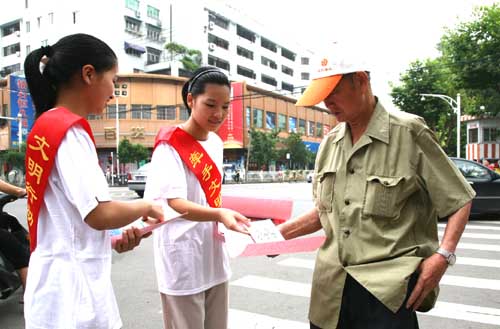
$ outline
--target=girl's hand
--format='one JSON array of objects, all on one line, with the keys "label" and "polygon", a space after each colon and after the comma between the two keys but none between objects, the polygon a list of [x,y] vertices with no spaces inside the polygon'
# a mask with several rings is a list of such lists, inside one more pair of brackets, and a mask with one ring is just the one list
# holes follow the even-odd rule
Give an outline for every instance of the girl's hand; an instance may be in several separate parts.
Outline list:
[{"label": "girl's hand", "polygon": [[249,234],[247,229],[250,225],[250,220],[241,214],[233,210],[224,208],[219,208],[219,218],[218,220],[224,224],[226,228],[237,232],[245,234]]}]

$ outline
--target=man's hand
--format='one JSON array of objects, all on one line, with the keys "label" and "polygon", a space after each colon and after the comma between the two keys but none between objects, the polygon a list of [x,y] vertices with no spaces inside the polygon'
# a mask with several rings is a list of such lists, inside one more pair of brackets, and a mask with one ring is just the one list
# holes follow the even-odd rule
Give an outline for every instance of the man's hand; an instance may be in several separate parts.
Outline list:
[{"label": "man's hand", "polygon": [[140,244],[142,237],[139,229],[135,227],[127,229],[123,231],[121,239],[118,240],[115,245],[114,248],[118,253],[122,253],[133,249]]},{"label": "man's hand", "polygon": [[417,310],[427,295],[438,285],[448,266],[448,263],[442,255],[435,253],[420,264],[418,272],[420,273],[416,284],[406,304],[407,309]]}]

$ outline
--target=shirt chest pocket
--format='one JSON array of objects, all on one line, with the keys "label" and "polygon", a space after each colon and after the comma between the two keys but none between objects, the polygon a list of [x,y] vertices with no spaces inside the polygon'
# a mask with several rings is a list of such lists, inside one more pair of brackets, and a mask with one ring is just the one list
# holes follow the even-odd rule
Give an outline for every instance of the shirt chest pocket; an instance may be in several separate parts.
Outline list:
[{"label": "shirt chest pocket", "polygon": [[336,176],[336,172],[332,171],[327,171],[318,174],[317,181],[317,207],[320,212],[331,212],[333,207],[334,187]]},{"label": "shirt chest pocket", "polygon": [[364,198],[363,213],[366,216],[393,218],[399,214],[400,209],[397,207],[398,203],[398,199],[402,191],[402,187],[404,182],[404,177],[392,177],[373,175],[369,175],[367,179],[365,194]]}]

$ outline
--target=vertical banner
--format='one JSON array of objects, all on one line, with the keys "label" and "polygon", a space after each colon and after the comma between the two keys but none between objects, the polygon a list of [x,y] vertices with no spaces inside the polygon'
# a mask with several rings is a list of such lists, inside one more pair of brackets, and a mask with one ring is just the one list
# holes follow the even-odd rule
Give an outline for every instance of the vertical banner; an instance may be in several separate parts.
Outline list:
[{"label": "vertical banner", "polygon": [[26,79],[23,77],[10,75],[10,83],[9,87],[10,97],[10,116],[17,118],[20,113],[22,117],[22,127],[19,127],[19,121],[17,120],[11,122],[11,148],[19,148],[18,142],[19,140],[18,133],[19,129],[21,129],[22,137],[22,141],[25,142],[28,134],[32,127],[34,122],[34,109],[31,97],[30,97]]},{"label": "vertical banner", "polygon": [[221,138],[224,144],[224,148],[228,149],[231,148],[243,148],[243,82],[231,82],[231,101],[226,120],[219,129],[218,134]]}]

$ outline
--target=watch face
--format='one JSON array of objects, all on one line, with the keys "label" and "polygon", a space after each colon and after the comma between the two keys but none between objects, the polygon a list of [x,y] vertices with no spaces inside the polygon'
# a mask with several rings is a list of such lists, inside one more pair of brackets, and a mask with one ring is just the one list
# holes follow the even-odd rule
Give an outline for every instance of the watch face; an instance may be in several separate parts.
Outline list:
[{"label": "watch face", "polygon": [[456,261],[456,255],[454,254],[450,254],[448,258],[448,261],[449,265],[454,265]]}]

